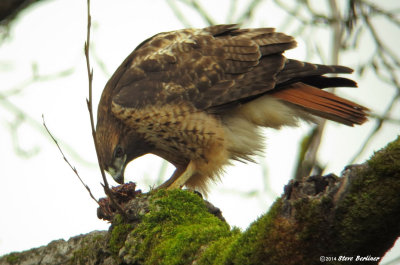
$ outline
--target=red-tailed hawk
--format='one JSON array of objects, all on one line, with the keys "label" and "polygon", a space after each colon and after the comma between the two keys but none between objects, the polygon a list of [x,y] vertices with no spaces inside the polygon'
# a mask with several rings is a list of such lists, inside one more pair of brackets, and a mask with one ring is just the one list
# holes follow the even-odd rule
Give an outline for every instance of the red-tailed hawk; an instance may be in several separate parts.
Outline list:
[{"label": "red-tailed hawk", "polygon": [[272,28],[241,29],[236,25],[218,25],[200,29],[186,29],[158,34],[144,41],[129,55],[107,83],[102,94],[98,109],[97,134],[101,164],[118,183],[123,183],[125,166],[132,160],[147,153],[158,155],[173,164],[176,168],[174,175],[160,187],[174,188],[184,186],[205,190],[208,182],[216,179],[223,169],[231,160],[252,161],[252,156],[264,150],[263,141],[259,127],[269,127],[277,129],[283,126],[296,126],[299,119],[311,120],[314,115],[351,126],[365,122],[367,108],[320,89],[330,87],[355,87],[356,83],[349,79],[338,77],[325,77],[329,73],[351,73],[352,69],[342,66],[313,64],[286,58],[282,52],[297,45],[293,37],[277,32]]}]

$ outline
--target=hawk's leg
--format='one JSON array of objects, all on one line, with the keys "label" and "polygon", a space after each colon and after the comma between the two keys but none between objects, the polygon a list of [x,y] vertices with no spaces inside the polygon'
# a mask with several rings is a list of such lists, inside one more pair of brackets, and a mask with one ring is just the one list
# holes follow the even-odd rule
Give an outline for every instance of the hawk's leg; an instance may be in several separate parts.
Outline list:
[{"label": "hawk's leg", "polygon": [[157,188],[158,189],[162,188],[169,189],[173,189],[182,188],[185,184],[187,180],[193,176],[194,172],[194,168],[195,168],[193,163],[192,161],[187,165],[186,169],[185,167],[177,167],[175,171],[171,177]]}]

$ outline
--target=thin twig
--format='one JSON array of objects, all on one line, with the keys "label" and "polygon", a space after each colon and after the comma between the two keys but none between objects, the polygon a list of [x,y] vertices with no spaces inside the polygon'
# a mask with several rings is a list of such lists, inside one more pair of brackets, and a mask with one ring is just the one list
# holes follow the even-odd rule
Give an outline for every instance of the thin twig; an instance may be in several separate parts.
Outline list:
[{"label": "thin twig", "polygon": [[337,4],[336,0],[329,0],[330,7],[332,14],[332,21],[333,33],[332,46],[331,63],[335,65],[339,64],[339,56],[340,50],[342,46],[341,43],[343,38],[343,34],[344,32],[343,27],[341,23],[342,19],[341,13]]},{"label": "thin twig", "polygon": [[390,113],[394,107],[396,102],[400,100],[400,93],[397,94],[397,95],[393,97],[390,103],[387,108],[382,115],[383,118],[379,119],[377,119],[377,122],[374,128],[366,139],[359,151],[356,153],[350,161],[349,164],[353,164],[363,153],[366,149],[369,144],[378,133],[386,121],[385,117],[389,117]]},{"label": "thin twig", "polygon": [[85,52],[87,70],[88,78],[89,96],[86,100],[89,113],[93,140],[100,170],[104,184],[102,185],[107,196],[109,197],[112,204],[122,216],[126,217],[126,214],[118,203],[114,199],[113,195],[109,187],[108,182],[106,178],[105,171],[101,162],[99,154],[99,150],[94,123],[94,117],[92,107],[92,92],[93,70],[90,65],[89,51],[90,41],[91,18],[90,11],[90,0],[87,0],[87,36],[84,47],[84,54]]},{"label": "thin twig", "polygon": [[[30,126],[34,129],[40,132],[40,135],[45,135],[42,133],[46,130],[43,127],[42,123],[39,122],[18,106],[15,104],[4,95],[0,92],[0,107],[3,107],[3,109],[8,111],[17,117],[22,117],[24,118],[24,122]],[[94,165],[90,162],[84,159],[74,148],[67,143],[66,142],[60,141],[64,148],[74,159],[87,166],[92,166]],[[48,139],[47,136],[46,139]]]},{"label": "thin twig", "polygon": [[[95,147],[96,153],[97,154],[98,154],[98,148],[96,138],[96,134],[95,130],[93,114],[92,107],[92,93],[93,69],[91,69],[89,55],[90,32],[91,25],[90,6],[90,0],[87,0],[88,9],[87,14],[88,18],[87,29],[87,39],[85,43],[84,50],[85,55],[86,59],[86,63],[88,76],[89,94],[89,98],[86,101],[89,113],[92,133],[94,140]],[[97,156],[98,160],[98,162],[103,179],[105,188],[107,193],[109,189],[108,183],[101,162],[100,164],[100,159],[98,155]]]},{"label": "thin twig", "polygon": [[374,40],[377,47],[381,50],[388,54],[393,61],[399,62],[400,60],[396,54],[388,47],[384,41],[382,41],[377,32],[369,17],[368,16],[367,12],[362,9],[362,13],[363,15],[362,17],[370,33]]},{"label": "thin twig", "polygon": [[369,116],[370,118],[380,120],[384,120],[385,122],[395,124],[400,125],[400,119],[396,119],[389,116],[380,115],[375,113],[370,113]]},{"label": "thin twig", "polygon": [[[394,54],[380,37],[369,17],[369,13],[366,9],[365,6],[361,6],[361,16],[369,32],[375,43],[376,51],[369,63],[373,69],[377,77],[382,81],[391,84],[397,91],[396,95],[392,98],[391,102],[387,105],[386,109],[381,116],[382,117],[377,119],[376,124],[374,128],[370,133],[359,150],[352,158],[349,163],[354,163],[363,153],[372,141],[378,134],[385,122],[387,122],[386,117],[389,117],[391,112],[395,105],[400,99],[400,82],[397,76],[398,67],[400,64],[400,59]],[[382,71],[378,68],[378,63],[382,63],[384,70]],[[383,72],[388,73],[389,77],[383,74]],[[365,1],[361,3],[366,4]],[[368,8],[372,8],[369,5]],[[376,11],[377,6],[374,10]]]},{"label": "thin twig", "polygon": [[17,155],[25,158],[29,158],[38,154],[40,150],[39,146],[35,146],[29,149],[29,150],[23,147],[20,142],[18,131],[21,126],[25,121],[25,117],[21,115],[15,115],[14,120],[15,121],[10,122],[6,122],[8,123],[9,131],[11,138],[12,145],[14,149],[14,151]]},{"label": "thin twig", "polygon": [[400,20],[398,17],[399,9],[392,9],[389,11],[379,7],[376,5],[367,1],[363,0],[361,1],[357,1],[361,4],[366,6],[377,14],[382,15],[388,19],[390,21],[391,21],[398,26],[400,26]]},{"label": "thin twig", "polygon": [[[74,70],[74,68],[70,68],[54,73],[47,74],[43,75],[40,75],[35,72],[35,70],[32,71],[32,76],[28,78],[29,79],[23,81],[14,87],[5,91],[2,92],[2,95],[6,97],[14,96],[21,93],[24,89],[33,84],[39,82],[43,82],[50,81],[68,76],[72,74]],[[33,69],[36,67],[32,67]]]},{"label": "thin twig", "polygon": [[64,160],[69,166],[73,171],[80,181],[84,186],[89,193],[90,197],[100,206],[99,201],[95,198],[90,189],[83,181],[78,172],[76,168],[73,166],[71,164],[64,154],[58,142],[52,134],[48,128],[45,122],[44,116],[42,113],[42,120],[43,125],[47,132],[50,136],[56,145],[58,149],[62,155]]}]

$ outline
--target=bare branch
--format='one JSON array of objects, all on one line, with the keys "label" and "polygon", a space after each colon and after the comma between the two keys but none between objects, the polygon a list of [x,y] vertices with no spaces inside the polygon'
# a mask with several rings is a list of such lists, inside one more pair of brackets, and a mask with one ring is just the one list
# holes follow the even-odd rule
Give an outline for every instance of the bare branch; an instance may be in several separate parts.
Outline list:
[{"label": "bare branch", "polygon": [[377,119],[377,122],[374,128],[364,142],[361,148],[360,149],[353,157],[350,161],[349,164],[353,164],[363,153],[369,144],[378,133],[382,127],[387,118],[390,114],[390,113],[394,107],[396,102],[400,101],[400,93],[399,93],[394,97],[392,99],[386,110],[382,116],[382,118]]},{"label": "bare branch", "polygon": [[35,146],[29,149],[24,148],[22,147],[20,142],[18,130],[23,123],[24,123],[25,117],[22,115],[15,115],[14,120],[13,122],[8,122],[9,129],[11,137],[11,141],[14,149],[14,151],[17,155],[25,158],[29,158],[39,153],[40,149],[40,147],[39,146]]},{"label": "bare branch", "polygon": [[37,82],[44,82],[66,77],[70,75],[74,72],[74,68],[69,68],[62,70],[58,72],[47,74],[38,74],[38,67],[36,63],[32,63],[32,76],[13,87],[1,93],[5,97],[13,96],[16,95],[20,93],[26,88],[31,85]]},{"label": "bare branch", "polygon": [[87,72],[88,76],[89,98],[86,100],[89,113],[93,140],[94,141],[95,149],[100,170],[104,185],[102,185],[107,196],[110,198],[111,202],[122,216],[126,217],[125,213],[119,204],[117,204],[109,187],[108,182],[106,178],[105,171],[102,164],[100,160],[98,143],[97,141],[95,128],[94,121],[92,105],[92,92],[93,74],[93,70],[90,65],[89,49],[90,43],[91,16],[90,13],[90,0],[87,0],[87,36],[86,41],[84,47],[84,51],[86,60]]},{"label": "bare branch", "polygon": [[[375,42],[375,43],[379,50],[383,52],[389,56],[389,58],[393,58],[391,59],[396,62],[400,62],[400,58],[398,58],[397,54],[396,54],[383,42],[379,36],[367,13],[364,10],[362,11],[363,15],[363,19],[367,26]],[[390,68],[392,67],[387,67]]]},{"label": "bare branch", "polygon": [[[44,134],[45,136],[45,129],[44,129],[42,124],[31,116],[25,111],[8,99],[9,98],[1,93],[0,94],[0,106],[12,113],[14,116],[19,117],[23,117],[25,123],[27,124],[34,129]],[[77,160],[81,163],[87,166],[92,166],[93,164],[89,161],[84,158],[70,145],[61,141],[60,141],[69,154],[76,160]],[[47,136],[46,139],[48,139]]]},{"label": "bare branch", "polygon": [[[303,140],[301,145],[299,158],[297,164],[294,179],[299,180],[303,179],[304,177],[309,176],[314,169],[320,169],[319,164],[317,160],[317,156],[322,137],[326,122],[321,120],[322,123],[313,128],[309,134]],[[321,172],[316,173],[319,174],[323,172]],[[318,170],[319,171],[323,170]]]},{"label": "bare branch", "polygon": [[375,14],[383,15],[387,19],[399,27],[400,24],[393,11],[387,11],[377,6],[366,1],[356,1],[358,7],[359,15],[364,23],[364,27],[370,35],[374,41],[375,47],[376,50],[366,64],[360,67],[359,72],[363,73],[366,67],[370,68],[374,71],[377,78],[393,87],[397,92],[381,115],[372,117],[377,119],[376,123],[374,128],[364,142],[361,148],[353,157],[349,163],[354,163],[366,149],[372,141],[378,134],[385,122],[389,121],[388,118],[395,105],[400,100],[400,81],[398,77],[400,63],[400,59],[396,53],[395,53],[387,46],[385,41],[380,37],[371,20],[372,15]]},{"label": "bare branch", "polygon": [[400,119],[396,119],[389,116],[385,116],[379,115],[375,113],[371,113],[369,114],[370,118],[371,118],[379,120],[384,120],[386,122],[395,124],[400,125]]},{"label": "bare branch", "polygon": [[400,20],[398,14],[395,14],[400,12],[400,10],[398,9],[390,10],[392,11],[385,10],[374,4],[369,2],[370,1],[362,0],[363,1],[358,0],[360,3],[361,1],[363,5],[368,6],[368,8],[372,10],[374,13],[385,16],[387,18],[395,24],[400,27]]},{"label": "bare branch", "polygon": [[42,114],[43,125],[49,135],[52,139],[56,145],[58,149],[62,155],[64,160],[69,166],[75,174],[86,189],[89,193],[90,197],[100,206],[99,201],[95,198],[90,189],[83,181],[78,172],[76,168],[73,166],[71,164],[64,154],[62,150],[57,141],[48,128],[45,122],[44,115]]}]

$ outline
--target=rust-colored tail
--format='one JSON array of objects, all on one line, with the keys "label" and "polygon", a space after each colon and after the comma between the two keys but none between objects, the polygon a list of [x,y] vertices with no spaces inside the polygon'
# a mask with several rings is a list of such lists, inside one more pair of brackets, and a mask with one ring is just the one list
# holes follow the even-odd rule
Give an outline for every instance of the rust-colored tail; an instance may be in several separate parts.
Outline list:
[{"label": "rust-colored tail", "polygon": [[294,104],[304,109],[311,114],[335,121],[352,127],[355,124],[363,124],[367,119],[367,113],[368,109],[360,105],[313,86],[298,82],[271,93],[270,95],[290,103]]}]

